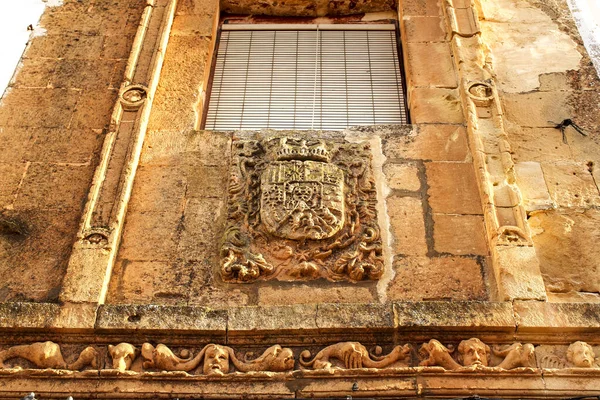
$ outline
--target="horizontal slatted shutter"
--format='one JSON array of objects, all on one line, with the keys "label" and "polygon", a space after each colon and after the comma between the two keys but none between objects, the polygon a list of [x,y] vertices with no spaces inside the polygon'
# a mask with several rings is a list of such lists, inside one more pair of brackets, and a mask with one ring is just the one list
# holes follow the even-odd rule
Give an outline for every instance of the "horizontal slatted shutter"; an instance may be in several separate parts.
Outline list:
[{"label": "horizontal slatted shutter", "polygon": [[390,124],[405,124],[407,120],[394,25],[356,25],[347,30],[335,25],[305,25],[274,29],[272,25],[255,25],[249,26],[223,25],[216,61],[205,128],[209,130],[282,129],[309,129],[332,130],[359,125]]}]

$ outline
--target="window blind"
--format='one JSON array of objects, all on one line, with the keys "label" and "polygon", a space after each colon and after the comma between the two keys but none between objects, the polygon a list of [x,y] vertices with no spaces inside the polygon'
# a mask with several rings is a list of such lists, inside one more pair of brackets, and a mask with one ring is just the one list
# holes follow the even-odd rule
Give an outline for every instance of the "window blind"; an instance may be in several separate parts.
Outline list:
[{"label": "window blind", "polygon": [[300,129],[335,130],[357,125],[392,124],[407,124],[407,118],[397,49],[395,25],[288,25],[283,28],[272,25],[223,25],[216,58],[205,128],[209,130],[282,129]]}]

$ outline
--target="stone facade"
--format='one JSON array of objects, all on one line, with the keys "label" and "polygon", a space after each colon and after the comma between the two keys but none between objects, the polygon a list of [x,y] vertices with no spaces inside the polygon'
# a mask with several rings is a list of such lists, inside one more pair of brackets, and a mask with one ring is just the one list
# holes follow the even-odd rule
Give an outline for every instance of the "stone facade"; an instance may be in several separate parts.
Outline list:
[{"label": "stone facade", "polygon": [[[600,83],[564,1],[492,0],[304,1],[128,0],[71,0],[47,9],[41,21],[48,35],[30,40],[20,67],[0,106],[0,398],[20,398],[33,391],[41,398],[153,398],[160,396],[187,398],[401,397],[408,398],[486,396],[512,398],[562,398],[600,395],[600,264],[596,243],[599,239]],[[338,131],[203,131],[201,126],[220,17],[235,14],[248,23],[301,21],[321,23],[399,21],[412,125],[351,127]]]}]

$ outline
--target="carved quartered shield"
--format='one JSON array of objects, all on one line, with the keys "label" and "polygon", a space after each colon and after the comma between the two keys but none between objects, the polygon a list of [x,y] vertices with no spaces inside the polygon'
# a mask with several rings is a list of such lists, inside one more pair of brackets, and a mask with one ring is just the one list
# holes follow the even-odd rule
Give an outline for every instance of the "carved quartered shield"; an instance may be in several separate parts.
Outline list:
[{"label": "carved quartered shield", "polygon": [[311,239],[315,240],[328,238],[340,231],[344,224],[344,173],[338,166],[329,163],[307,160],[273,161],[263,172],[261,178],[261,201],[260,214],[263,224],[270,233],[279,237],[296,240]]}]

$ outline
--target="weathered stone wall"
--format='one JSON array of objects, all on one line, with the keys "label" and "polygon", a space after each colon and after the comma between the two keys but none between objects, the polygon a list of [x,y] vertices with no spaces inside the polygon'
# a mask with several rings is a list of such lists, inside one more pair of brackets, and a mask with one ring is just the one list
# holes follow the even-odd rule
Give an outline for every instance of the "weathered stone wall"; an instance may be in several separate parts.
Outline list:
[{"label": "weathered stone wall", "polygon": [[[483,37],[490,46],[490,53],[506,115],[506,126],[515,162],[519,185],[522,189],[537,254],[550,301],[599,301],[600,283],[598,276],[599,261],[596,243],[600,237],[598,208],[600,201],[598,186],[598,165],[600,154],[598,128],[600,124],[600,81],[584,48],[566,3],[562,1],[499,1],[482,3],[482,20]],[[569,118],[583,129],[587,136],[583,136],[571,126],[565,128],[564,138],[555,126]]]},{"label": "weathered stone wall", "polygon": [[0,116],[0,301],[56,301],[79,223],[82,211],[123,74],[144,1],[98,1],[67,1],[61,6],[48,8],[40,23],[47,31],[46,35],[31,39],[24,54],[21,68],[1,101]]}]

